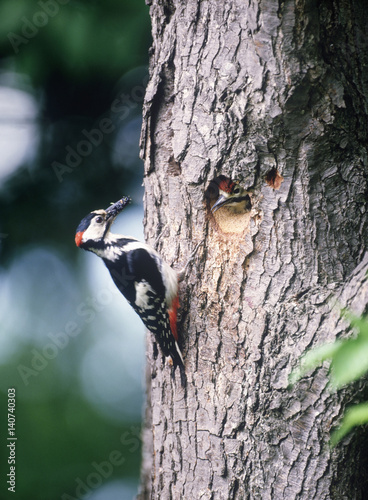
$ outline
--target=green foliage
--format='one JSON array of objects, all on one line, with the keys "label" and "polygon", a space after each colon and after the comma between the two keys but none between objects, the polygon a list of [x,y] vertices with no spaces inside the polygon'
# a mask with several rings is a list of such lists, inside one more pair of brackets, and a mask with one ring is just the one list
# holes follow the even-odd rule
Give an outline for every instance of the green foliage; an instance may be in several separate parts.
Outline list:
[{"label": "green foliage", "polygon": [[334,446],[354,427],[358,425],[365,425],[368,421],[368,403],[361,403],[363,404],[356,405],[350,408],[346,411],[342,421],[338,429],[333,432],[331,436],[331,445]]},{"label": "green foliage", "polygon": [[[331,361],[329,376],[330,376],[330,384],[333,389],[338,389],[361,378],[368,370],[368,317],[357,317],[345,310],[342,313],[356,333],[354,337],[325,344],[314,349],[309,350],[301,359],[299,365],[291,374],[289,380],[292,385],[294,384],[308,372],[319,366],[325,361]],[[332,434],[331,443],[334,446],[355,426],[368,423],[368,402],[349,408],[346,412],[341,423],[339,428]]]},{"label": "green foliage", "polygon": [[[104,206],[128,193],[140,200],[143,167],[138,156],[138,147],[141,109],[147,77],[148,48],[151,43],[149,9],[144,0],[0,0],[0,88],[6,97],[10,88],[17,90],[15,102],[30,96],[36,113],[26,111],[3,116],[4,129],[28,131],[30,144],[25,155],[7,176],[0,176],[0,239],[2,299],[9,293],[9,306],[6,311],[2,300],[0,343],[7,346],[0,361],[0,428],[6,429],[7,388],[14,386],[17,391],[16,414],[17,452],[17,499],[36,498],[40,500],[61,498],[67,494],[71,498],[83,498],[114,479],[137,485],[140,465],[140,424],[122,411],[117,422],[113,414],[108,419],[104,400],[91,404],[81,384],[84,362],[93,343],[93,332],[102,321],[102,310],[96,311],[95,324],[84,324],[80,332],[55,359],[49,359],[46,368],[36,372],[24,383],[17,370],[20,365],[31,366],[32,348],[41,349],[50,342],[47,335],[66,325],[77,313],[78,305],[97,297],[100,290],[85,288],[84,266],[75,264],[80,257],[74,243],[75,228],[83,216],[95,207]],[[50,288],[43,286],[41,276],[34,280],[34,267],[24,268],[20,263],[37,248],[47,248],[47,254],[63,255],[65,262],[62,282],[58,285],[58,272],[43,272]],[[18,269],[18,276],[30,299],[23,300],[8,283],[13,267]],[[65,292],[56,309],[50,308],[41,297],[50,297],[54,302],[64,288]],[[0,464],[7,464],[7,451],[4,434],[0,454]],[[102,130],[100,124],[106,119],[110,120],[110,131]],[[87,143],[88,152],[79,156],[74,153]],[[18,141],[4,133],[4,144]],[[76,280],[69,280],[68,268],[74,269]],[[132,398],[127,396],[126,408],[132,406]],[[29,337],[35,338],[35,343],[25,343]],[[59,171],[54,168],[55,163],[61,166]],[[128,378],[121,383],[128,385]]]},{"label": "green foliage", "polygon": [[[89,479],[93,478],[103,485],[113,480],[138,481],[141,448],[140,431],[140,422],[124,422],[114,423],[106,418],[88,403],[78,388],[77,381],[72,377],[69,385],[63,380],[57,365],[52,363],[25,387],[16,371],[17,362],[13,358],[8,365],[0,365],[0,377],[2,382],[0,388],[0,423],[3,430],[7,429],[7,388],[10,382],[16,382],[15,424],[16,446],[16,499],[23,500],[34,498],[41,500],[60,498],[66,494],[74,498],[80,498],[77,491],[78,484],[82,481],[88,485],[88,493],[92,493],[98,488]],[[2,445],[0,449],[0,459],[5,472],[8,468],[8,452],[5,430],[2,434]],[[111,458],[119,456],[118,463],[111,463]],[[28,347],[23,353],[26,360],[28,352]],[[100,467],[106,471],[101,473]]]},{"label": "green foliage", "polygon": [[[0,78],[3,77],[0,88],[11,86],[31,95],[37,112],[36,118],[4,117],[4,123],[12,129],[27,129],[33,141],[28,154],[9,177],[0,180],[0,234],[12,235],[7,238],[0,238],[0,251],[2,262],[7,264],[26,245],[32,244],[58,246],[76,258],[75,248],[70,243],[71,234],[81,218],[94,206],[104,206],[107,200],[115,200],[142,183],[143,164],[139,158],[139,122],[147,77],[148,49],[151,42],[149,9],[143,0],[108,0],[101,2],[94,0],[1,0],[0,6]],[[112,120],[109,132],[104,132],[94,144],[89,139],[87,146],[91,150],[82,155],[69,154],[87,143],[85,133],[96,136],[104,119]],[[124,147],[124,139],[135,137],[132,147]],[[135,201],[142,199],[140,195],[135,197]],[[131,157],[127,159],[126,150]]]},{"label": "green foliage", "polygon": [[301,358],[299,366],[290,374],[289,381],[292,386],[308,372],[318,366],[322,364],[324,361],[332,359],[336,351],[338,351],[341,345],[341,341],[337,341],[333,343],[328,343],[318,347],[310,350]]},{"label": "green foliage", "polygon": [[2,20],[0,27],[0,57],[16,57],[11,62],[13,69],[14,61],[17,72],[28,73],[35,82],[42,82],[47,74],[56,70],[70,74],[73,78],[91,77],[97,71],[106,74],[118,74],[132,66],[146,63],[146,48],[150,40],[150,29],[148,9],[144,1],[126,0],[113,0],[101,2],[82,0],[72,0],[60,2],[56,0],[45,0],[38,2],[30,2],[26,0],[3,0],[0,5],[0,16]]}]

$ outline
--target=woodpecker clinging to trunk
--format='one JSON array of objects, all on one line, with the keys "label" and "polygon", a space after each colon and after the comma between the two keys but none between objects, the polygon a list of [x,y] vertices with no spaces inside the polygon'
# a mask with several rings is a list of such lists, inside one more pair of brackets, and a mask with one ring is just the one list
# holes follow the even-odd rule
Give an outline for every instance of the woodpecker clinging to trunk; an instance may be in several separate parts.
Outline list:
[{"label": "woodpecker clinging to trunk", "polygon": [[85,217],[80,223],[76,231],[75,242],[78,247],[93,252],[102,258],[110,273],[113,280],[117,287],[138,314],[147,328],[153,333],[164,355],[171,358],[175,367],[180,365],[183,384],[183,371],[184,364],[182,355],[178,345],[177,325],[178,293],[178,275],[161,257],[153,248],[131,237],[111,233],[110,228],[116,217],[131,201],[129,197],[124,197],[105,210],[95,210]]},{"label": "woodpecker clinging to trunk", "polygon": [[211,182],[207,190],[208,194],[207,196],[211,201],[211,199],[216,201],[211,207],[212,214],[213,213],[222,207],[226,207],[234,213],[240,213],[249,212],[252,207],[251,200],[248,191],[241,187],[239,183],[233,181],[229,178],[221,175]]}]

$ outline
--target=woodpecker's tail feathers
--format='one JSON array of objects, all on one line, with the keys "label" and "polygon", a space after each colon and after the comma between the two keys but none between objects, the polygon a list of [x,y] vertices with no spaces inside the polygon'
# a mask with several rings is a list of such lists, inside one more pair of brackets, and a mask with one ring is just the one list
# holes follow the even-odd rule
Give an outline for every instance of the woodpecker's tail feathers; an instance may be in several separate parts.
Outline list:
[{"label": "woodpecker's tail feathers", "polygon": [[180,361],[179,363],[176,358],[175,362],[171,356],[172,362],[172,370],[171,375],[174,382],[175,382],[175,375],[176,369],[178,366],[180,374],[180,379],[182,388],[185,388],[187,380],[185,372],[185,370],[182,357],[181,356],[177,358],[181,360]]},{"label": "woodpecker's tail feathers", "polygon": [[185,370],[183,365],[180,365],[179,368],[180,372],[181,384],[182,388],[185,388],[187,380]]},{"label": "woodpecker's tail feathers", "polygon": [[180,359],[180,362],[177,364],[181,365],[180,364],[184,366],[184,361],[182,355],[182,354],[179,347],[177,342],[175,340],[175,347]]},{"label": "woodpecker's tail feathers", "polygon": [[172,377],[175,382],[175,376],[176,368],[179,367],[181,382],[182,387],[185,387],[186,383],[186,379],[184,363],[183,357],[177,342],[175,340],[175,349],[172,349],[169,356],[169,363],[172,367]]}]

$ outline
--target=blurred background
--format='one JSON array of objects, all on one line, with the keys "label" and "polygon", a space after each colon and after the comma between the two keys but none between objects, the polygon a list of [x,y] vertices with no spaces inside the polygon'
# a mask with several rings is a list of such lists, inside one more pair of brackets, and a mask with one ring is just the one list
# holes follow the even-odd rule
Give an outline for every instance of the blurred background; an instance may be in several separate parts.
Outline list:
[{"label": "blurred background", "polygon": [[[151,43],[149,11],[143,0],[0,0],[0,406],[0,453],[1,467],[0,498],[51,500],[58,499],[124,500],[134,498],[138,487],[141,449],[140,432],[144,403],[144,330],[139,319],[115,288],[103,263],[94,255],[77,249],[74,242],[75,229],[82,218],[92,210],[106,207],[124,195],[130,195],[134,201],[114,223],[114,231],[143,238],[142,178],[143,165],[138,156],[142,104],[148,76],[148,50]],[[7,404],[8,388],[16,389],[15,421],[16,451],[16,494],[8,492],[4,477],[9,472],[7,438]]]}]

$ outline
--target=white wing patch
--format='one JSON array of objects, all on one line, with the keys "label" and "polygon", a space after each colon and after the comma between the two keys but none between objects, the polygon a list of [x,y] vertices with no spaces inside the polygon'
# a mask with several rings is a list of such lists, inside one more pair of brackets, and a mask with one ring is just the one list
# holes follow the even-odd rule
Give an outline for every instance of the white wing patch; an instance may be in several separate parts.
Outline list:
[{"label": "white wing patch", "polygon": [[[152,294],[156,295],[149,283],[145,281],[135,283],[136,294],[136,298],[135,303],[137,306],[143,310],[154,309],[155,305],[152,301]],[[151,294],[151,299],[150,297]]]},{"label": "white wing patch", "polygon": [[108,260],[114,262],[118,260],[121,256],[123,252],[123,251],[120,247],[111,245],[109,245],[105,247],[107,248],[99,249],[92,249],[93,252],[100,257]]},{"label": "white wing patch", "polygon": [[177,275],[176,271],[171,268],[161,257],[153,248],[146,244],[143,244],[138,241],[134,239],[135,240],[130,242],[124,246],[124,251],[127,252],[138,249],[144,249],[154,258],[159,269],[162,275],[163,281],[165,288],[165,297],[168,309],[170,308],[173,300],[176,296],[178,292],[178,282]]}]

